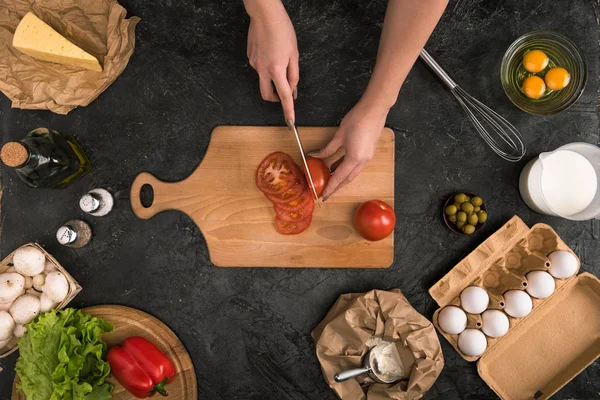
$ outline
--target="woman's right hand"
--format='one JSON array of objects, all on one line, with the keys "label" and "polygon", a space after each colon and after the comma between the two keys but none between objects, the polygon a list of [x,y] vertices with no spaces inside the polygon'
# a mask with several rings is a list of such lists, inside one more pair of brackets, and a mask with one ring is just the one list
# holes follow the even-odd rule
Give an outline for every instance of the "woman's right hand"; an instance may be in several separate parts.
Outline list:
[{"label": "woman's right hand", "polygon": [[299,56],[295,31],[290,19],[283,5],[280,0],[244,0],[245,7],[251,19],[248,35],[247,53],[250,65],[258,72],[261,96],[265,101],[281,102],[285,119],[295,122],[294,101],[297,97],[297,87],[299,79]]}]

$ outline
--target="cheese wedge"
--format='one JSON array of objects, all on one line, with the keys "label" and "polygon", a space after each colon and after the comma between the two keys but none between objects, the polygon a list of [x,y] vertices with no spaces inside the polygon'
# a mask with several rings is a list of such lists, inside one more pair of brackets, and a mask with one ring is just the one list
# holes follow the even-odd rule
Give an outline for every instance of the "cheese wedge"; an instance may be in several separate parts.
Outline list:
[{"label": "cheese wedge", "polygon": [[91,70],[101,72],[102,68],[96,58],[69,41],[47,24],[29,11],[22,19],[16,29],[13,40],[13,47],[26,54],[37,59],[62,64],[73,67]]}]

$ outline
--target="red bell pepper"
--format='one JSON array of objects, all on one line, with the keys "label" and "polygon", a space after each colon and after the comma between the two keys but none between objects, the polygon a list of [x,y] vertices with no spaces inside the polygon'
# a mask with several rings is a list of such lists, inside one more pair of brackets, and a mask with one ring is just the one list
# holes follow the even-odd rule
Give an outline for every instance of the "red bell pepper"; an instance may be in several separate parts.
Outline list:
[{"label": "red bell pepper", "polygon": [[152,397],[157,392],[163,396],[169,395],[164,385],[172,382],[176,374],[176,370],[174,366],[167,356],[158,349],[153,343],[139,336],[128,337],[122,344],[121,347],[117,346],[111,348],[107,354],[107,360],[110,364],[112,374],[122,386],[135,396],[139,398],[145,398]]}]

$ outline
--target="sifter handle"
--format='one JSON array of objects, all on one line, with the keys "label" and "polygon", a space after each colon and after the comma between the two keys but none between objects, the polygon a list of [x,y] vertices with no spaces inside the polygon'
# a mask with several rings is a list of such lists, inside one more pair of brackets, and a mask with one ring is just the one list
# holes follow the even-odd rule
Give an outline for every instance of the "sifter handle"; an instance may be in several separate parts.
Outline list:
[{"label": "sifter handle", "polygon": [[420,53],[420,57],[449,89],[451,90],[458,86],[456,83],[446,72],[433,58],[425,49],[422,49]]},{"label": "sifter handle", "polygon": [[366,367],[364,368],[359,368],[347,370],[339,373],[334,376],[335,381],[338,382],[343,382],[350,379],[368,372],[370,371],[370,368]]}]

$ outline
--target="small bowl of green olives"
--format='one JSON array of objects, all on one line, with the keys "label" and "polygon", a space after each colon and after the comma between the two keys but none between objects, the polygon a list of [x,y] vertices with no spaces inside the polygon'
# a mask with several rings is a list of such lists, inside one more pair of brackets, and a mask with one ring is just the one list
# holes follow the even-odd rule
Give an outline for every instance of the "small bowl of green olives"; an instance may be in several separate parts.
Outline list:
[{"label": "small bowl of green olives", "polygon": [[443,211],[443,217],[446,224],[453,232],[463,234],[470,235],[480,229],[483,224],[487,221],[487,208],[482,198],[471,192],[461,192],[453,195],[445,203]]}]

